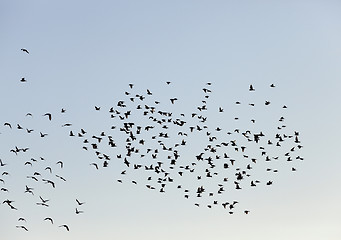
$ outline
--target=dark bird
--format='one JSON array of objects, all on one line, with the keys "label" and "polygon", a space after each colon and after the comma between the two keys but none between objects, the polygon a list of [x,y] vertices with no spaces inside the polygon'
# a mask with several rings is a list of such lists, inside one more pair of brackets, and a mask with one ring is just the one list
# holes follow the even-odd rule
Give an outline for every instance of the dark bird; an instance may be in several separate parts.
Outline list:
[{"label": "dark bird", "polygon": [[81,211],[76,208],[75,213],[78,214],[83,213],[83,211]]},{"label": "dark bird", "polygon": [[53,223],[53,219],[49,217],[48,217],[44,219],[44,221],[48,221],[47,220],[51,222],[52,225]]},{"label": "dark bird", "polygon": [[35,204],[37,205],[41,205],[42,206],[49,207],[49,205],[45,203],[41,203],[39,202]]},{"label": "dark bird", "polygon": [[27,49],[23,48],[21,48],[21,52],[22,51],[26,53],[29,54],[29,51]]},{"label": "dark bird", "polygon": [[67,180],[63,177],[58,175],[54,175],[65,182]]},{"label": "dark bird", "polygon": [[25,226],[20,225],[22,226],[15,226],[18,228],[24,229],[25,231],[29,231],[28,230]]},{"label": "dark bird", "polygon": [[80,206],[84,204],[86,203],[84,202],[80,202],[77,198],[76,200],[77,204]]},{"label": "dark bird", "polygon": [[51,167],[46,167],[45,170],[49,170],[50,172],[51,174],[52,172],[52,171]]},{"label": "dark bird", "polygon": [[46,136],[49,136],[47,135],[49,134],[40,132],[40,137],[42,138]]},{"label": "dark bird", "polygon": [[52,187],[55,188],[55,183],[53,181],[45,179],[42,179],[42,181],[44,181],[46,183],[51,184]]},{"label": "dark bird", "polygon": [[175,98],[173,98],[169,100],[172,102],[170,103],[174,104],[175,101],[179,99]]},{"label": "dark bird", "polygon": [[89,164],[95,166],[95,167],[98,171],[98,165],[95,163],[93,163]]},{"label": "dark bird", "polygon": [[63,227],[68,231],[69,231],[69,227],[68,226],[64,224],[65,225],[61,225],[58,227]]},{"label": "dark bird", "polygon": [[21,82],[27,82],[27,81],[23,76],[20,81]]},{"label": "dark bird", "polygon": [[42,202],[42,203],[46,203],[50,200],[47,199],[43,199],[40,195],[39,197]]},{"label": "dark bird", "polygon": [[255,90],[251,84],[249,87],[249,91],[255,91]]},{"label": "dark bird", "polygon": [[27,133],[30,133],[34,131],[33,129],[28,129],[26,128]]},{"label": "dark bird", "polygon": [[59,161],[55,164],[60,164],[60,167],[63,168],[63,162],[61,161]]},{"label": "dark bird", "polygon": [[271,84],[270,87],[274,88],[276,86],[273,84]]},{"label": "dark bird", "polygon": [[3,163],[1,159],[0,160],[0,166],[3,167],[7,165],[8,164]]},{"label": "dark bird", "polygon": [[48,116],[48,118],[51,122],[52,118],[52,114],[50,113],[46,113],[42,116]]}]

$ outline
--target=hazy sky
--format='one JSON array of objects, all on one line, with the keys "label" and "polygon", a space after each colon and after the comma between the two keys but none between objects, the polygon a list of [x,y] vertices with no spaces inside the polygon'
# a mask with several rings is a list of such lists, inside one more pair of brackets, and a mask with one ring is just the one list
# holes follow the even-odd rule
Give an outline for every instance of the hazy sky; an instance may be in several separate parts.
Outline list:
[{"label": "hazy sky", "polygon": [[[41,1],[37,0],[23,1],[12,0],[0,2],[1,53],[0,58],[1,119],[0,124],[0,159],[8,165],[0,168],[0,172],[9,171],[9,176],[0,176],[5,182],[0,185],[10,192],[0,191],[0,200],[11,199],[18,210],[12,210],[5,204],[0,204],[0,239],[47,239],[147,239],[255,239],[287,239],[336,240],[341,238],[340,202],[341,164],[339,151],[341,87],[341,3],[337,1],[97,1]],[[276,132],[279,116],[284,116],[288,132],[299,131],[303,147],[299,153],[305,161],[295,162],[296,172],[289,171],[292,166],[284,162],[274,166],[280,172],[270,175],[262,168],[254,169],[254,174],[264,182],[268,179],[275,181],[271,187],[246,188],[238,192],[233,187],[223,194],[228,201],[239,200],[238,208],[232,216],[221,207],[206,208],[204,199],[201,207],[194,206],[195,199],[185,199],[182,193],[173,188],[164,193],[148,190],[143,183],[147,175],[142,170],[138,176],[129,171],[123,184],[117,183],[123,166],[119,164],[97,170],[88,164],[96,161],[95,155],[82,149],[82,139],[68,137],[70,130],[86,129],[90,136],[109,130],[112,123],[108,110],[120,100],[128,101],[125,91],[146,95],[146,88],[153,92],[152,99],[160,100],[162,108],[179,116],[184,113],[189,117],[201,103],[207,82],[212,82],[207,114],[211,130],[219,126],[227,130],[252,128],[270,133]],[[46,165],[51,165],[56,174],[67,178],[66,182],[56,180],[56,188],[25,178],[37,169],[43,173]],[[189,145],[181,149],[181,161],[192,162],[193,158],[207,143],[199,135],[187,140]],[[194,190],[197,185],[194,179],[177,177],[177,182]],[[49,209],[37,205],[39,195],[51,200]],[[30,147],[28,154],[9,152],[15,147]],[[47,159],[30,166],[24,165],[31,157]],[[84,214],[75,215],[76,198],[87,203],[78,207]],[[118,133],[113,137],[122,150],[125,139]],[[16,128],[17,124],[36,130],[30,135]],[[25,193],[25,185],[34,188],[35,196]],[[250,121],[242,121],[255,116],[258,125],[254,127]],[[56,222],[52,225],[42,219],[50,216]],[[70,226],[70,233],[57,226],[63,224]],[[252,110],[248,107],[248,102],[260,103]],[[52,122],[41,115],[52,112]],[[134,120],[144,125],[147,121],[135,116]],[[172,105],[168,99],[178,97],[177,104]],[[61,159],[65,166],[61,170],[56,163]],[[16,229],[16,225],[24,225],[30,230]],[[248,92],[250,83],[256,88],[255,92]],[[71,128],[61,127],[64,123],[73,123]],[[265,100],[272,101],[268,109],[264,105]],[[224,107],[224,114],[218,114],[218,107]],[[45,138],[39,137],[39,132],[50,134]],[[23,53],[20,48],[27,48],[31,53]],[[11,122],[13,130],[3,125]],[[17,222],[23,216],[28,222]],[[95,111],[94,106],[101,106],[101,111]],[[233,121],[233,117],[240,117],[240,122]],[[235,105],[235,101],[242,101],[240,107]],[[246,209],[250,210],[248,216],[242,212]],[[65,115],[59,112],[62,108],[66,109]],[[134,83],[134,88],[130,89],[128,83]],[[280,107],[284,104],[288,107],[285,111]],[[29,111],[34,117],[25,116]],[[27,82],[19,82],[24,76]],[[139,184],[130,184],[135,179]],[[274,82],[275,88],[268,87]]]}]

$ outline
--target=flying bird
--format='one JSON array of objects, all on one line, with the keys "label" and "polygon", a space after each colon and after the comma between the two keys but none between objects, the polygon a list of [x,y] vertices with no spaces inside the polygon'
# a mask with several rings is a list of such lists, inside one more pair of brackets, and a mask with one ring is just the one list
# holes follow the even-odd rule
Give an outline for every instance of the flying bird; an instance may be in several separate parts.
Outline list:
[{"label": "flying bird", "polygon": [[50,221],[52,225],[53,223],[53,219],[49,217],[47,217],[43,219],[45,220],[43,221]]},{"label": "flying bird", "polygon": [[28,230],[25,226],[21,225],[22,226],[15,226],[18,228],[24,229],[25,231],[29,231]]},{"label": "flying bird", "polygon": [[51,122],[52,118],[52,114],[50,113],[46,113],[42,116],[48,116],[48,118]]},{"label": "flying bird", "polygon": [[76,200],[77,204],[80,206],[84,204],[86,203],[84,202],[80,202],[77,198]]},{"label": "flying bird", "polygon": [[65,225],[61,225],[58,227],[63,227],[68,231],[70,231],[68,226],[64,224]]},{"label": "flying bird", "polygon": [[21,48],[21,52],[22,51],[26,53],[29,54],[29,51],[27,49],[23,48]]}]

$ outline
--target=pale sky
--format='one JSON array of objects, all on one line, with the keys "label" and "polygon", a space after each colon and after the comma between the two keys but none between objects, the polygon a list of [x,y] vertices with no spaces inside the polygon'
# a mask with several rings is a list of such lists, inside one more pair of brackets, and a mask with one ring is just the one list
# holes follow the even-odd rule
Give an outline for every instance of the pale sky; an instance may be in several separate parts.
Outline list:
[{"label": "pale sky", "polygon": [[[0,158],[5,165],[0,167],[1,178],[0,187],[9,191],[0,190],[0,202],[10,199],[18,210],[13,210],[6,204],[0,204],[0,238],[5,240],[18,239],[34,240],[47,239],[149,239],[194,239],[281,240],[287,239],[340,240],[341,163],[339,153],[341,85],[341,3],[337,1],[81,1],[21,1],[13,0],[0,3],[1,54],[0,59],[1,107],[0,124]],[[146,98],[140,105],[155,105],[154,100],[160,101],[159,109],[172,112],[175,118],[181,118],[181,113],[185,114],[187,132],[199,122],[190,116],[206,100],[208,110],[203,113],[207,118],[208,131],[219,137],[219,141],[231,141],[236,135],[229,136],[226,132],[236,129],[258,131],[273,135],[278,131],[279,117],[284,115],[286,127],[280,131],[291,134],[298,130],[302,148],[294,154],[304,157],[304,161],[257,163],[249,174],[262,182],[255,188],[245,185],[238,191],[233,186],[234,171],[226,172],[231,182],[218,201],[239,201],[232,215],[220,205],[208,209],[211,199],[207,195],[200,200],[193,194],[186,200],[183,192],[176,189],[177,184],[195,191],[198,185],[205,185],[214,192],[219,181],[214,179],[197,182],[197,172],[180,177],[176,172],[172,176],[175,183],[162,193],[145,188],[149,172],[129,169],[124,177],[121,173],[126,167],[117,156],[117,152],[104,145],[100,149],[110,155],[109,167],[97,170],[89,163],[100,162],[92,150],[84,151],[83,138],[68,136],[71,129],[76,135],[82,127],[91,141],[103,131],[111,134],[121,152],[125,151],[125,134],[109,129],[113,125],[121,123],[119,119],[110,119],[109,108],[117,109],[117,102],[124,99],[128,110],[140,100],[131,103],[128,97],[143,94]],[[187,145],[180,147],[179,166],[197,162],[196,157],[208,143],[205,134],[194,133],[186,139]],[[170,145],[182,140],[177,127],[171,127],[167,130],[172,137],[164,142]],[[144,126],[152,123],[137,113],[134,108],[130,120]],[[279,148],[268,146],[274,156],[283,155],[291,144]],[[231,148],[228,153],[239,163],[246,160]],[[258,156],[257,144],[247,146],[249,156]],[[49,200],[49,207],[38,206],[39,196]],[[43,175],[37,183],[28,177],[37,171]],[[26,153],[21,152],[16,156],[10,149],[29,147]],[[157,143],[146,142],[140,149],[155,148]],[[210,98],[204,99],[203,88],[211,89]],[[56,188],[41,180],[53,178]],[[38,159],[32,166],[23,164],[32,158]],[[50,165],[54,172],[50,177],[44,168]],[[167,161],[167,155],[160,154],[157,161]],[[25,186],[32,187],[34,195],[25,192]],[[53,218],[54,225],[43,219],[47,217]],[[268,172],[265,168],[277,169],[278,173]],[[224,129],[220,134],[214,130],[218,126]],[[70,232],[59,226],[64,224],[70,227]],[[52,121],[42,114],[52,113]],[[169,102],[170,98],[178,98],[174,105]],[[56,174],[65,178],[66,182],[56,178]],[[63,168],[58,167],[57,161],[63,161]],[[270,187],[264,183],[269,180],[274,182]],[[85,213],[75,214],[75,207]],[[254,93],[249,91],[250,83],[255,89]],[[49,134],[43,139],[38,132]],[[22,52],[21,48],[29,49],[29,54]],[[35,130],[30,134],[26,133],[26,128]],[[71,123],[72,127],[61,127],[66,123]],[[216,169],[222,177],[224,169]],[[79,207],[75,199],[85,203]],[[215,160],[220,167],[224,160]],[[151,134],[143,133],[143,137],[150,138]],[[134,83],[133,89],[129,89],[128,83]],[[101,106],[100,112],[95,110],[94,106]],[[150,155],[145,161],[152,164]],[[15,227],[26,226],[28,231]],[[3,124],[9,122],[13,129]],[[27,222],[18,221],[22,216]],[[153,93],[147,96],[147,88]],[[272,102],[266,107],[264,101]],[[19,82],[24,77],[28,82]],[[219,107],[225,110],[219,114]],[[251,118],[257,119],[252,125]],[[25,129],[19,130],[17,124]]]}]

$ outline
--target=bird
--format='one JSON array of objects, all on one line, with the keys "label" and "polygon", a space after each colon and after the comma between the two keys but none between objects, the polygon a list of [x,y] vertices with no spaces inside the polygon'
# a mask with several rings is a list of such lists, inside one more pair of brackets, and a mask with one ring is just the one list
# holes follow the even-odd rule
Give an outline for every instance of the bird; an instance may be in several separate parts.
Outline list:
[{"label": "bird", "polygon": [[65,225],[61,225],[58,227],[64,227],[67,231],[71,231],[70,230],[68,226],[64,224]]},{"label": "bird", "polygon": [[50,113],[46,113],[42,116],[48,116],[48,118],[51,122],[52,118],[52,114]]},{"label": "bird", "polygon": [[98,165],[95,163],[93,163],[89,164],[95,166],[95,167],[98,171]]},{"label": "bird", "polygon": [[76,200],[77,204],[80,206],[84,204],[86,203],[84,202],[80,202],[77,198]]},{"label": "bird", "polygon": [[21,52],[22,51],[26,53],[29,54],[29,51],[27,49],[23,48],[21,48]]},{"label": "bird", "polygon": [[40,132],[40,137],[43,138],[47,136],[49,135],[46,133],[44,133]]},{"label": "bird", "polygon": [[51,184],[52,187],[55,188],[55,183],[53,181],[45,179],[43,179],[41,180],[48,184]]},{"label": "bird", "polygon": [[40,196],[39,195],[40,200],[44,203],[47,203],[49,200],[48,199],[44,199]]},{"label": "bird", "polygon": [[29,231],[28,230],[25,226],[21,225],[22,226],[15,226],[18,228],[24,229],[25,231]]},{"label": "bird", "polygon": [[255,90],[251,84],[249,87],[249,91],[255,91]]},{"label": "bird", "polygon": [[43,219],[45,220],[43,221],[50,221],[52,225],[53,223],[53,219],[49,217],[47,217]]},{"label": "bird", "polygon": [[60,164],[60,167],[63,168],[63,162],[61,161],[59,161],[55,164]]},{"label": "bird", "polygon": [[27,81],[23,76],[20,81],[21,82],[27,82]]},{"label": "bird", "polygon": [[0,158],[0,167],[3,167],[7,165],[8,164],[3,163],[3,162]]},{"label": "bird", "polygon": [[173,105],[175,101],[179,99],[176,98],[171,98],[170,100]]},{"label": "bird", "polygon": [[76,208],[75,213],[78,214],[83,213],[83,211],[81,211]]}]

